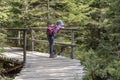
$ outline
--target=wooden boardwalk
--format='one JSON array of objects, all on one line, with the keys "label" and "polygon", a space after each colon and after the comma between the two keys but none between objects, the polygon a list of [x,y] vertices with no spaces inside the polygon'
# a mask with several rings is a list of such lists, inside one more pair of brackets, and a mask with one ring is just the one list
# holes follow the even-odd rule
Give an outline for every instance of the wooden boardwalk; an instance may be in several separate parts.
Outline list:
[{"label": "wooden boardwalk", "polygon": [[[79,60],[72,59],[60,56],[59,56],[55,58],[48,58],[49,56],[48,54],[32,51],[27,51],[27,59],[25,65],[21,71],[21,72],[17,74],[17,76],[12,80],[82,80],[83,72],[83,66],[81,65]],[[22,60],[23,54],[24,53],[20,50],[16,48],[12,48],[10,49],[6,49],[9,51],[5,52],[4,51],[4,55],[12,58],[16,58],[20,60]]]}]

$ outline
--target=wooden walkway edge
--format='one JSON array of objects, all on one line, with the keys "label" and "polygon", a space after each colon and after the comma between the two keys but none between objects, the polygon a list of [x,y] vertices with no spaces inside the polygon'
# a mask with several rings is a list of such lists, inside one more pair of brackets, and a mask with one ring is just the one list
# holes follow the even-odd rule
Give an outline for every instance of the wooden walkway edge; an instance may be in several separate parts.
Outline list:
[{"label": "wooden walkway edge", "polygon": [[[81,65],[79,60],[67,58],[62,56],[59,56],[55,58],[49,58],[49,55],[45,53],[43,53],[32,51],[27,51],[27,57],[25,65],[21,71],[21,72],[17,74],[17,76],[12,80],[82,80],[83,72],[83,66]],[[5,56],[20,59],[18,60],[22,60],[22,58],[23,52],[17,49],[16,51],[13,47],[12,49],[7,50],[9,51],[3,53]]]}]

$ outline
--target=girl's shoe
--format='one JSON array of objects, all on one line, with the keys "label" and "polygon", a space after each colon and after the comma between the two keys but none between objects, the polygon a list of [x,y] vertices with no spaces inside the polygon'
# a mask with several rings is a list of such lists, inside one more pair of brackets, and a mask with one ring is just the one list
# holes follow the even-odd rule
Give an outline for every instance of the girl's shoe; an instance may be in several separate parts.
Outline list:
[{"label": "girl's shoe", "polygon": [[55,54],[50,54],[49,58],[54,58],[58,56]]}]

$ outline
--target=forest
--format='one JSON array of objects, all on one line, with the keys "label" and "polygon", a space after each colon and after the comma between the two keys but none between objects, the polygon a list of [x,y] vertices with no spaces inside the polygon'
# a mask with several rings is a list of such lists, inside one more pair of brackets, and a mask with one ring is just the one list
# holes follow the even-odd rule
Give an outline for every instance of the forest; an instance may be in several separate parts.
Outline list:
[{"label": "forest", "polygon": [[[120,28],[120,0],[0,0],[0,46],[16,46],[15,44],[11,44],[15,42],[13,41],[10,42],[12,43],[8,43],[6,37],[9,35],[14,35],[15,32],[8,32],[4,29],[7,28],[21,28],[42,27],[47,27],[50,23],[54,23],[60,19],[64,21],[65,27],[77,27],[80,29],[76,31],[75,32],[75,41],[76,45],[75,50],[75,58],[80,60],[82,65],[84,66],[85,75],[83,76],[83,80],[120,80]],[[61,40],[66,42],[71,40],[69,38],[69,34],[63,31],[64,32],[59,32],[58,38],[55,40],[61,41]],[[37,44],[35,48],[35,50],[44,52],[48,51],[46,45],[41,45]],[[43,31],[42,33],[38,31],[33,35],[37,38],[42,39],[46,39],[45,32]],[[69,52],[69,47],[63,52],[66,53],[62,55],[67,56],[68,56]],[[64,35],[64,38],[59,37]],[[56,47],[57,50],[60,47]],[[30,35],[27,37],[30,38]],[[0,50],[1,53],[3,51],[1,50]]]}]

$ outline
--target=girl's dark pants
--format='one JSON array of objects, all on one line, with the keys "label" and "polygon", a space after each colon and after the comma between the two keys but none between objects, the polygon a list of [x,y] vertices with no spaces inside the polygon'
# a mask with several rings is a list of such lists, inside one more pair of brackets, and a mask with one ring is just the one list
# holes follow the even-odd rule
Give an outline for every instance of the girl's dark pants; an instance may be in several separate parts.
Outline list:
[{"label": "girl's dark pants", "polygon": [[49,37],[48,35],[49,47],[49,53],[52,54],[53,54],[53,47],[54,39],[54,35],[50,35]]}]

